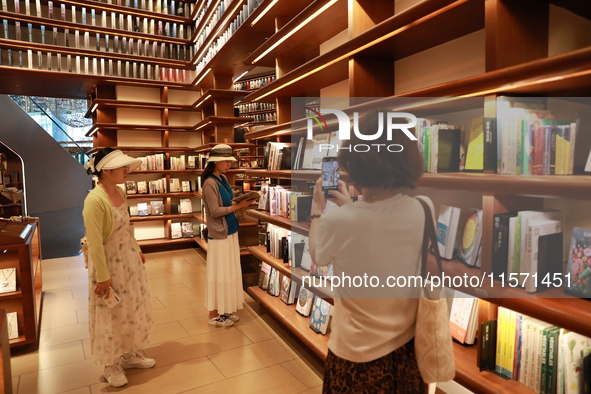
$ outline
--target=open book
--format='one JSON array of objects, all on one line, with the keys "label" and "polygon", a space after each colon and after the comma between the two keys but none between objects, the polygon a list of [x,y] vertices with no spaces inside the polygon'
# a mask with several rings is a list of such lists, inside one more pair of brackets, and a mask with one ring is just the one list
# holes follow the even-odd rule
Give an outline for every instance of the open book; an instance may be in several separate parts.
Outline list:
[{"label": "open book", "polygon": [[244,200],[256,200],[260,198],[260,194],[258,192],[252,191],[250,192],[245,194],[234,198],[231,200],[238,203]]}]

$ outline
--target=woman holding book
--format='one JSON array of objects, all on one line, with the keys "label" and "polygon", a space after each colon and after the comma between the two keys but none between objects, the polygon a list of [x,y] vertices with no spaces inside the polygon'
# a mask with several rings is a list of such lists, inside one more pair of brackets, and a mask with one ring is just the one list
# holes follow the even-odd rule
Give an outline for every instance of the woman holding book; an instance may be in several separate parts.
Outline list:
[{"label": "woman holding book", "polygon": [[[320,178],[316,183],[311,211],[309,236],[310,252],[315,264],[325,266],[332,263],[335,277],[379,278],[379,285],[374,278],[357,287],[343,283],[335,291],[333,315],[323,388],[323,393],[426,393],[427,389],[418,369],[414,349],[414,333],[418,302],[418,289],[385,286],[388,277],[407,277],[421,274],[421,251],[425,219],[424,209],[418,200],[401,193],[402,188],[415,188],[415,183],[422,175],[422,159],[416,143],[400,132],[393,131],[391,140],[387,140],[385,134],[373,142],[373,146],[397,144],[404,148],[398,152],[390,152],[385,148],[364,152],[348,151],[347,147],[367,143],[352,132],[351,141],[345,141],[339,152],[338,161],[340,168],[349,174],[349,180],[361,193],[364,199],[353,203],[344,181],[339,181],[339,191],[330,191],[339,207],[323,213],[326,203]],[[372,112],[360,119],[359,130],[370,134],[379,129],[378,120],[383,114]],[[433,213],[433,203],[426,199]]]},{"label": "woman holding book", "polygon": [[[105,148],[92,156],[87,166],[89,173],[98,177],[98,185],[89,193],[84,202],[83,214],[87,243],[89,286],[89,320],[91,353],[97,365],[104,365],[104,378],[112,387],[120,387],[129,383],[122,369],[135,368],[152,368],[155,364],[155,360],[145,357],[140,351],[149,345],[149,335],[153,326],[150,295],[145,267],[145,258],[134,237],[127,206],[126,195],[118,185],[124,184],[128,173],[138,167],[142,161],[126,155],[120,150]],[[117,305],[111,305],[116,298],[121,299]]]},{"label": "woman holding book", "polygon": [[232,313],[242,308],[243,300],[242,275],[240,263],[240,251],[238,239],[238,220],[234,212],[249,205],[254,201],[245,199],[238,203],[233,200],[233,191],[224,174],[231,168],[232,162],[236,161],[232,154],[232,147],[220,143],[212,148],[205,168],[201,176],[204,203],[207,221],[208,237],[208,249],[207,256],[205,305],[209,312],[209,325],[221,327],[231,326],[240,318]]}]

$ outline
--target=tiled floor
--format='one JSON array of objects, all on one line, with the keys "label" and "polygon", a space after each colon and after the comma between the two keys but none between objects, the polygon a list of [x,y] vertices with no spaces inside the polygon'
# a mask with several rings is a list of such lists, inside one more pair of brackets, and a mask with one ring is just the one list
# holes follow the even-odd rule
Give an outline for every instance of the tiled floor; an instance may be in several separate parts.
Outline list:
[{"label": "tiled floor", "polygon": [[312,355],[248,296],[245,308],[237,313],[242,319],[231,328],[215,328],[207,324],[207,310],[203,307],[205,264],[202,252],[191,249],[147,254],[147,268],[149,276],[155,326],[151,336],[151,345],[146,351],[146,355],[157,360],[156,368],[146,370],[127,370],[129,384],[120,390],[99,381],[103,368],[94,365],[89,349],[87,302],[87,273],[81,257],[60,258],[43,261],[43,278],[44,298],[39,351],[12,357],[12,369],[14,394],[59,393],[83,394],[112,392],[124,390],[128,393],[321,393],[322,363]]}]

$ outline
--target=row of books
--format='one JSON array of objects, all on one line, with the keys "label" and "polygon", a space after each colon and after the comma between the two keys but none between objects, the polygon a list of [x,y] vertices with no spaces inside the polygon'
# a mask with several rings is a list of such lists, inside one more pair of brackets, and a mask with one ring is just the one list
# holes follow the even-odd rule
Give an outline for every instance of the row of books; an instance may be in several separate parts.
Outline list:
[{"label": "row of books", "polygon": [[[236,105],[240,113],[247,113],[260,111],[275,110],[276,108],[276,104],[272,103],[260,103],[256,102],[258,103],[245,103]],[[267,77],[269,78],[265,78],[265,79],[269,79],[272,77]]]},{"label": "row of books", "polygon": [[[160,13],[167,15],[184,16],[190,16],[195,6],[194,3],[171,0],[136,0],[108,0],[105,4],[112,4],[151,12]],[[22,0],[23,5],[21,7],[21,0],[13,0],[10,5],[8,0],[3,0],[0,4],[2,7],[2,11],[14,12],[18,14],[23,10],[25,15],[33,15],[43,19],[43,10],[41,6],[41,0],[35,0],[35,13],[32,14],[32,1],[28,0]],[[48,1],[47,4],[48,11],[47,16],[50,20],[53,16],[53,1]],[[76,23],[76,16],[75,6],[72,4],[72,22]],[[65,15],[65,4],[61,4],[62,11],[62,15]]]},{"label": "row of books", "polygon": [[188,238],[194,238],[193,224],[192,222],[171,222],[171,239]]},{"label": "row of books", "polygon": [[[523,211],[498,214],[494,215],[493,242],[493,272],[497,277],[503,275],[507,278],[512,274],[526,278],[520,285],[524,287],[527,292],[534,292],[548,288],[549,282],[543,279],[547,276],[553,277],[554,273],[562,274],[563,226],[563,212],[555,210],[545,211]],[[531,274],[537,274],[536,278]]]},{"label": "row of books", "polygon": [[577,333],[566,330],[505,308],[498,307],[498,319],[482,323],[479,350],[480,370],[491,370],[507,378],[515,379],[537,393],[549,394],[554,393],[570,393],[575,394],[588,392],[591,378],[591,339]]},{"label": "row of books", "polygon": [[269,265],[263,262],[261,268],[259,279],[259,287],[267,291],[270,295],[279,297],[284,302],[289,305],[296,303],[296,311],[301,315],[305,317],[310,316],[310,328],[321,334],[327,334],[332,309],[332,305],[299,285],[289,277],[280,273]]},{"label": "row of books", "polygon": [[[136,169],[137,171],[154,170],[164,170],[165,155],[162,153],[158,153],[156,154],[150,155],[143,157],[137,157],[141,162],[140,166]],[[171,163],[172,165],[172,160]]]},{"label": "row of books", "polygon": [[333,268],[332,264],[325,266],[318,266],[312,260],[309,249],[308,237],[273,224],[267,223],[266,234],[266,250],[272,257],[283,260],[283,262],[291,267],[302,269],[317,277],[330,279],[333,275]]},{"label": "row of books", "polygon": [[[191,181],[182,181],[178,178],[171,178],[168,182],[166,178],[162,178],[151,181],[126,181],[126,188],[127,194],[156,194],[169,193],[190,192],[194,191],[193,185]],[[200,187],[200,178],[194,182],[196,182],[196,189]]]},{"label": "row of books", "polygon": [[274,111],[270,113],[256,114],[252,114],[248,116],[254,118],[253,123],[262,122],[273,122],[277,120],[277,115]]},{"label": "row of books", "polygon": [[424,172],[432,173],[447,172],[457,172],[464,169],[465,146],[463,142],[465,130],[463,126],[454,126],[442,121],[421,118],[417,120],[416,132],[416,136],[419,143],[419,149],[423,157],[423,168]]},{"label": "row of books", "polygon": [[[257,7],[261,4],[262,0],[247,0],[236,16],[229,25],[225,31],[221,32],[219,36],[210,42],[207,49],[199,59],[197,59],[196,72],[198,74],[205,69],[207,65],[211,60],[225,44]],[[198,53],[205,44],[213,30],[216,26],[217,20],[223,14],[225,10],[219,13],[220,9],[218,7],[218,14],[214,15],[214,16],[207,26],[203,29],[194,45],[195,49],[195,53]],[[198,21],[196,25],[200,25]],[[220,3],[221,8],[223,3]]]},{"label": "row of books", "polygon": [[[130,216],[138,216],[142,217],[147,216],[155,216],[164,215],[165,211],[163,201],[159,200],[155,200],[148,203],[139,203],[135,206],[129,205]],[[193,213],[192,202],[189,198],[180,198],[179,204],[173,203],[171,205],[171,214],[189,214]]]},{"label": "row of books", "polygon": [[[258,89],[272,82],[276,79],[276,75],[272,75],[264,77],[258,78],[245,81],[240,81],[233,84],[233,90],[249,90]],[[275,104],[257,103],[252,103],[248,104],[243,104],[248,106],[256,104],[261,105],[265,104],[270,107],[266,109],[275,109]],[[244,111],[241,108],[241,112],[250,112],[258,110],[263,110],[261,109],[251,109]]]},{"label": "row of books", "polygon": [[160,67],[156,65],[134,62],[82,56],[64,55],[57,53],[30,50],[24,51],[16,51],[0,48],[0,66],[4,66],[72,73],[127,78],[185,83],[193,77],[192,70]]},{"label": "row of books", "polygon": [[288,218],[292,221],[300,222],[306,220],[310,213],[312,201],[312,196],[307,192],[301,192],[293,190],[289,186],[271,185],[265,181],[261,185],[261,197],[259,201],[258,209],[269,211],[271,215],[281,216]]},{"label": "row of books", "polygon": [[[71,30],[67,28],[62,29],[54,26],[49,37],[46,33],[46,26],[31,23],[27,23],[28,34],[23,37],[21,23],[17,20],[14,24],[14,39],[18,41],[27,41],[33,43],[48,44],[72,48],[88,50],[92,49],[98,52],[118,53],[135,56],[155,57],[188,61],[193,55],[193,48],[189,46],[141,39],[130,38],[123,36],[98,33],[91,33],[87,31]],[[5,39],[13,39],[8,19],[3,19],[3,34]]]},{"label": "row of books", "polygon": [[546,107],[545,99],[535,98],[516,98],[500,97],[496,103],[496,117],[481,117],[473,119],[466,156],[465,170],[486,171],[512,175],[557,175],[582,174],[591,169],[587,164],[591,147],[591,134],[583,132],[591,123],[591,119],[586,112],[578,112],[572,119],[557,119]]}]

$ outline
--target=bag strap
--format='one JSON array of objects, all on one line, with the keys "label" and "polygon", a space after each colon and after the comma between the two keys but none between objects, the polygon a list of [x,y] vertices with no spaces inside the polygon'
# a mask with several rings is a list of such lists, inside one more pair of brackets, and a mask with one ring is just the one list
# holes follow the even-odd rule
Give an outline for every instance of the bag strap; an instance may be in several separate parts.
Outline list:
[{"label": "bag strap", "polygon": [[429,252],[429,240],[431,243],[430,252],[435,256],[439,273],[443,273],[442,263],[437,244],[437,239],[433,222],[431,210],[428,204],[423,200],[419,198],[414,198],[420,202],[424,210],[425,216],[425,221],[422,251],[422,259],[421,274],[423,278],[425,278],[427,265],[427,260]]}]

